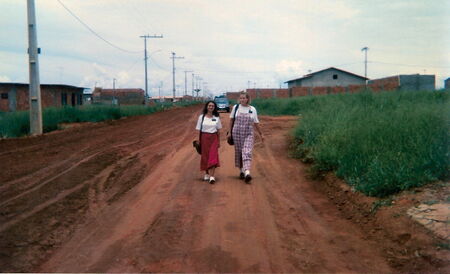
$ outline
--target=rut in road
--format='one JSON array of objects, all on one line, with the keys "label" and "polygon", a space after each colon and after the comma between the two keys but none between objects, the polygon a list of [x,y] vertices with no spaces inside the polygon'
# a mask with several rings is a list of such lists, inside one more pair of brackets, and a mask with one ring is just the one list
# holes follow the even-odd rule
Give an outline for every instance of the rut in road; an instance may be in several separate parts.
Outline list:
[{"label": "rut in road", "polygon": [[[199,169],[199,156],[195,154],[191,144],[196,135],[194,128],[197,114],[185,112],[185,119],[158,124],[157,132],[166,131],[167,140],[154,147],[150,140],[155,141],[150,132],[141,136],[140,147],[121,152],[128,157],[134,152],[139,162],[152,161],[152,167],[141,180],[123,195],[112,202],[99,206],[75,232],[38,270],[46,272],[392,272],[381,253],[381,248],[377,243],[369,241],[355,225],[348,221],[341,219],[338,210],[322,195],[313,190],[312,182],[305,179],[305,170],[297,161],[288,157],[287,136],[289,131],[297,121],[291,117],[261,117],[262,128],[266,136],[265,144],[256,143],[254,151],[253,180],[250,186],[238,179],[238,174],[233,162],[233,147],[227,145],[222,134],[220,153],[221,165],[217,172],[217,184],[210,185],[202,181]],[[116,171],[124,176],[134,176],[127,165],[115,165]],[[161,158],[150,160],[154,151],[159,151]],[[221,115],[225,128],[228,124],[227,115]],[[174,135],[169,131],[177,128],[183,130]],[[149,125],[148,129],[157,129]]]}]

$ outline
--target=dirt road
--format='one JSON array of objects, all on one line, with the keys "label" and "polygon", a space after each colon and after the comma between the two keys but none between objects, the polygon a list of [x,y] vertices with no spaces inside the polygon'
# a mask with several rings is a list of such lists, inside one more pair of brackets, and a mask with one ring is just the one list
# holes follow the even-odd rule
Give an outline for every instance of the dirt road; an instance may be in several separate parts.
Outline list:
[{"label": "dirt road", "polygon": [[[2,166],[0,177],[0,271],[87,272],[347,272],[393,272],[395,265],[387,259],[385,240],[369,237],[357,224],[343,217],[342,212],[323,194],[314,187],[315,182],[306,178],[305,167],[296,160],[288,157],[287,134],[297,121],[294,117],[261,117],[262,127],[267,141],[255,144],[252,185],[247,185],[237,178],[238,172],[233,166],[233,148],[222,139],[220,151],[221,166],[216,173],[217,184],[210,185],[202,181],[199,169],[199,158],[190,144],[197,134],[193,129],[200,107],[195,106],[158,113],[150,116],[136,117],[106,123],[83,125],[39,137],[0,141],[0,162]],[[228,126],[227,115],[222,115],[222,121]]]}]

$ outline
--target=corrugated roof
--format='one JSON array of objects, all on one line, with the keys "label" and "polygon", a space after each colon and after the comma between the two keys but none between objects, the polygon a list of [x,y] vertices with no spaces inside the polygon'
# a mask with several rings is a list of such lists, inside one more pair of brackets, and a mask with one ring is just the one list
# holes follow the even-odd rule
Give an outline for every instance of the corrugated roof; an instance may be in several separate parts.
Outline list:
[{"label": "corrugated roof", "polygon": [[369,78],[364,77],[344,70],[333,67],[331,67],[315,72],[311,73],[299,78],[293,79],[285,82],[283,83],[287,83],[291,82],[308,78],[312,77],[313,75],[324,71],[333,69],[336,70],[361,78],[367,80],[369,80]]},{"label": "corrugated roof", "polygon": [[[40,86],[57,86],[73,88],[82,89],[88,89],[84,87],[79,87],[70,85],[62,84],[40,84]],[[22,83],[8,82],[0,82],[0,85],[14,85],[23,86],[27,86],[30,84],[26,83]]]}]

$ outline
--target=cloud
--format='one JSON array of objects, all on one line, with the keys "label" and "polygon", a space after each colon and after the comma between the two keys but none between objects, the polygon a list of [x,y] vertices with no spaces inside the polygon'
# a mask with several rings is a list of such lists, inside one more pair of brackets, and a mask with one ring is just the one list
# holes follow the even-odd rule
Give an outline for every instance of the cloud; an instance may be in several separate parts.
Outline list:
[{"label": "cloud", "polygon": [[304,67],[304,65],[302,61],[296,61],[286,60],[282,60],[276,65],[275,70],[278,73],[282,75],[290,74],[288,75],[295,74],[299,74],[303,71]]},{"label": "cloud", "polygon": [[8,76],[2,75],[0,75],[0,82],[11,82],[11,80]]},{"label": "cloud", "polygon": [[[87,1],[71,0],[60,0],[98,34],[119,47],[140,53],[132,54],[113,48],[90,32],[74,18],[55,0],[36,0],[38,41],[44,52],[40,57],[42,82],[51,83],[62,81],[68,84],[92,87],[96,84],[112,88],[112,79],[116,77],[119,87],[144,87],[143,52],[144,40],[138,36],[146,34],[164,34],[164,39],[147,39],[149,53],[161,48],[161,52],[155,53],[149,63],[149,82],[150,92],[156,92],[162,80],[164,92],[171,93],[172,81],[170,51],[186,58],[176,62],[177,69],[176,84],[184,89],[184,70],[192,70],[207,82],[210,89],[215,91],[246,88],[249,81],[271,85],[307,73],[306,69],[318,70],[334,65],[362,62],[361,47],[369,46],[369,60],[406,64],[425,64],[421,70],[433,71],[425,65],[445,66],[449,58],[445,50],[450,45],[447,25],[449,16],[444,7],[448,1],[439,0],[433,5],[423,2],[374,0],[370,2],[353,0],[263,0],[188,0],[91,0]],[[0,20],[0,60],[0,73],[16,82],[27,78],[26,2],[13,0],[0,0],[0,10],[5,11]],[[381,77],[405,71],[402,66],[372,65],[369,71],[371,77]],[[438,69],[440,79],[449,73],[448,69]],[[363,66],[355,66],[350,71],[361,74]]]}]

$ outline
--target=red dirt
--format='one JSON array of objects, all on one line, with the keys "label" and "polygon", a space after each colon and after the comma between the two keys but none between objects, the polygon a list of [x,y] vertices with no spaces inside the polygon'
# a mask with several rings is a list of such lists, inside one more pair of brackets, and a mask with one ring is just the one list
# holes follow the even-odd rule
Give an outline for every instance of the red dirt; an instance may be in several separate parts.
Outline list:
[{"label": "red dirt", "polygon": [[[233,149],[222,139],[220,151],[221,165],[216,174],[217,184],[210,185],[202,181],[199,169],[199,156],[193,152],[192,142],[197,133],[193,130],[200,107],[194,106],[157,113],[150,116],[134,117],[111,122],[79,126],[41,136],[0,141],[0,272],[277,272],[445,272],[448,268],[446,250],[436,250],[437,239],[420,226],[403,216],[393,218],[384,208],[373,214],[368,207],[374,200],[345,189],[341,182],[331,176],[326,180],[316,181],[307,177],[307,167],[296,160],[288,157],[289,130],[298,122],[292,117],[260,117],[266,142],[255,144],[252,185],[247,185],[239,180],[237,171],[233,166]],[[227,115],[222,115],[222,121],[228,126]]]}]

